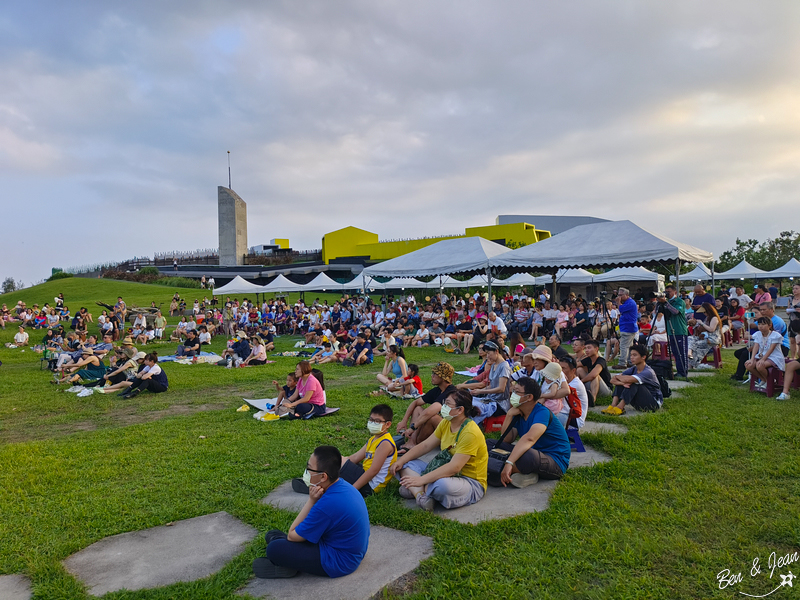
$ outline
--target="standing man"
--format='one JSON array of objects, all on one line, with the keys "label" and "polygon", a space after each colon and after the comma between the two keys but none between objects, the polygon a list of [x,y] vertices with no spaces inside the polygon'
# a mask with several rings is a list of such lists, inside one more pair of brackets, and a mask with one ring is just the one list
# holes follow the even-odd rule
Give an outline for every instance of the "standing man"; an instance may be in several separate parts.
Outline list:
[{"label": "standing man", "polygon": [[702,307],[703,303],[707,302],[713,306],[715,305],[715,299],[711,294],[707,293],[703,285],[701,284],[697,284],[694,289],[694,294],[692,300],[692,306],[694,310],[694,319],[704,322],[706,318],[704,311],[697,311]]},{"label": "standing man", "polygon": [[630,296],[629,290],[625,288],[619,288],[618,293],[619,306],[620,352],[618,365],[626,369],[629,367],[629,352],[630,348],[633,344],[638,332],[638,307],[636,303]]},{"label": "standing man", "polygon": [[685,303],[678,295],[676,285],[670,284],[666,286],[665,296],[658,296],[659,309],[663,312],[666,324],[666,330],[671,352],[674,359],[676,372],[679,377],[684,378],[688,377],[688,325],[685,314]]},{"label": "standing man", "polygon": [[120,295],[117,302],[114,307],[114,314],[118,322],[120,331],[124,331],[125,327],[127,308],[126,304]]}]

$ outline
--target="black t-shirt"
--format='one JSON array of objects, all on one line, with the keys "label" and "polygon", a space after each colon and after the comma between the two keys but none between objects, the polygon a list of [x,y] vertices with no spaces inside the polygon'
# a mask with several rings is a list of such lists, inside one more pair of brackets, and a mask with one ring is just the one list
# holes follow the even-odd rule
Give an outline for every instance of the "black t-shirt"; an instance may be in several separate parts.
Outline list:
[{"label": "black t-shirt", "polygon": [[570,355],[569,354],[563,347],[564,346],[559,346],[555,351],[554,349],[553,354],[556,358],[556,359],[560,361],[562,359]]},{"label": "black t-shirt", "polygon": [[601,379],[605,382],[607,386],[611,386],[611,376],[607,366],[607,361],[603,358],[598,356],[593,364],[590,357],[585,358],[580,362],[590,373],[597,364],[601,365],[602,369],[600,373]]},{"label": "black t-shirt", "polygon": [[451,393],[456,391],[456,387],[450,383],[442,392],[438,386],[433,388],[427,392],[422,396],[422,400],[427,404],[431,404],[435,402],[438,402],[440,397],[445,398]]}]

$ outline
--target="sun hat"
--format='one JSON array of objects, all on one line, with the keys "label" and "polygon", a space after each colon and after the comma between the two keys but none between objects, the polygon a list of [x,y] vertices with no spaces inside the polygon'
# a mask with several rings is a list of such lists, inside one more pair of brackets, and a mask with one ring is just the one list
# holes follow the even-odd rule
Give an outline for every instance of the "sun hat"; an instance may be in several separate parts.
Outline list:
[{"label": "sun hat", "polygon": [[453,367],[449,363],[441,362],[432,368],[432,372],[436,375],[441,379],[448,382],[452,382],[453,377],[455,372]]},{"label": "sun hat", "polygon": [[140,360],[144,359],[146,355],[145,352],[139,351],[133,357],[134,360]]},{"label": "sun hat", "polygon": [[126,336],[121,342],[122,345],[133,345],[133,341],[131,337],[130,336]]},{"label": "sun hat", "polygon": [[93,355],[94,355],[94,349],[92,348],[83,348],[82,350],[82,354]]},{"label": "sun hat", "polygon": [[541,345],[534,348],[531,354],[533,359],[540,359],[550,363],[554,360],[553,359],[552,350],[547,346]]},{"label": "sun hat", "polygon": [[556,381],[560,380],[562,373],[562,369],[559,363],[555,362],[551,362],[541,371],[545,379],[552,381]]}]

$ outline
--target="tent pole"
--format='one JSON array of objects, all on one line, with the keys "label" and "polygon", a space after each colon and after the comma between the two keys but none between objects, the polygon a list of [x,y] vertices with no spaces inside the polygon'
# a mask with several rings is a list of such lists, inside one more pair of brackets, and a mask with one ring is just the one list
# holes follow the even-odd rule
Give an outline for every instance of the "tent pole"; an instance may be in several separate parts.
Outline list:
[{"label": "tent pole", "polygon": [[487,266],[486,270],[488,293],[488,306],[489,304],[488,311],[490,312],[494,310],[492,295],[492,279],[491,268]]},{"label": "tent pole", "polygon": [[712,261],[711,269],[712,281],[712,296],[716,298],[715,285],[716,284],[715,277],[715,261]]},{"label": "tent pole", "polygon": [[556,302],[556,281],[557,269],[552,272],[552,288],[550,301],[551,303],[551,309],[552,307],[554,302]]},{"label": "tent pole", "polygon": [[675,269],[677,270],[675,271],[676,277],[676,287],[678,294],[679,298],[680,296],[680,276],[681,262],[679,258],[676,258]]}]

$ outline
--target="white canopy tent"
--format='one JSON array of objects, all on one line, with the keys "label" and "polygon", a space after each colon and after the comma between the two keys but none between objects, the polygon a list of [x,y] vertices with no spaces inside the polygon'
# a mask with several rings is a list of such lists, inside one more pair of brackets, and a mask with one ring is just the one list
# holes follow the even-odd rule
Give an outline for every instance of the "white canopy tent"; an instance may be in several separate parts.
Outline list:
[{"label": "white canopy tent", "polygon": [[[465,288],[470,287],[482,287],[488,285],[488,278],[484,275],[476,275],[466,281],[460,282],[460,286]],[[493,284],[495,284],[495,280],[493,280]]]},{"label": "white canopy tent", "polygon": [[614,269],[602,274],[594,276],[594,282],[598,283],[615,282],[632,282],[647,281],[664,282],[664,276],[660,274],[650,271],[642,267],[623,267]]},{"label": "white canopy tent", "polygon": [[[596,276],[585,270],[578,267],[573,269],[559,269],[556,274],[556,283],[567,284],[591,284],[593,280]],[[552,275],[545,275],[536,278],[536,285],[542,285],[551,284],[553,280]]]},{"label": "white canopy tent", "polygon": [[764,271],[755,267],[744,260],[728,271],[715,274],[715,278],[719,280],[746,279],[771,278],[771,275]]},{"label": "white canopy tent", "polygon": [[[702,263],[698,263],[694,269],[688,273],[681,275],[681,279],[688,281],[703,281],[710,280],[713,278],[709,269]],[[675,276],[673,275],[669,277],[671,281],[675,281]]]},{"label": "white canopy tent", "polygon": [[367,276],[408,277],[435,276],[458,273],[483,272],[490,267],[490,259],[511,251],[504,246],[479,237],[462,237],[441,241],[401,256],[367,267],[361,274]]},{"label": "white canopy tent", "polygon": [[302,285],[302,291],[341,291],[343,288],[342,284],[337,282],[329,277],[326,273],[321,272],[311,281]]},{"label": "white canopy tent", "polygon": [[448,275],[440,275],[439,277],[435,277],[429,282],[425,284],[425,289],[450,289],[464,286],[464,282],[455,279]]},{"label": "white canopy tent", "polygon": [[646,230],[627,220],[588,224],[575,227],[545,240],[494,257],[491,261],[491,266],[509,268],[523,271],[550,269],[554,271],[559,268],[582,267],[586,268],[601,267],[617,267],[667,263],[674,264],[678,275],[681,262],[705,262],[713,260],[712,253],[673,240]]},{"label": "white canopy tent", "polygon": [[235,278],[225,285],[214,289],[213,295],[241,294],[252,293],[258,293],[262,291],[262,286],[249,282],[237,275]]},{"label": "white canopy tent", "polygon": [[[352,280],[342,285],[343,290],[362,290],[364,283],[364,279],[360,273]],[[366,277],[367,289],[372,290],[384,290],[383,284],[375,280],[371,277]]]},{"label": "white canopy tent", "polygon": [[274,280],[265,286],[260,287],[258,291],[262,293],[298,292],[304,291],[303,285],[291,281],[282,274],[279,274]]},{"label": "white canopy tent", "polygon": [[403,278],[394,278],[383,284],[383,289],[426,289],[427,284],[414,278],[405,277]]},{"label": "white canopy tent", "polygon": [[494,280],[492,285],[507,287],[517,287],[532,286],[536,284],[536,277],[535,277],[528,273],[516,273],[503,280]]},{"label": "white canopy tent", "polygon": [[780,279],[800,277],[800,261],[792,257],[786,264],[779,268],[765,273],[770,278]]},{"label": "white canopy tent", "polygon": [[[511,251],[504,246],[479,237],[459,237],[438,242],[421,249],[369,267],[362,271],[362,276],[412,277],[437,276],[458,273],[486,273],[487,281],[479,285],[488,285],[491,297],[491,265],[489,261]],[[472,284],[464,281],[464,288]]]}]

